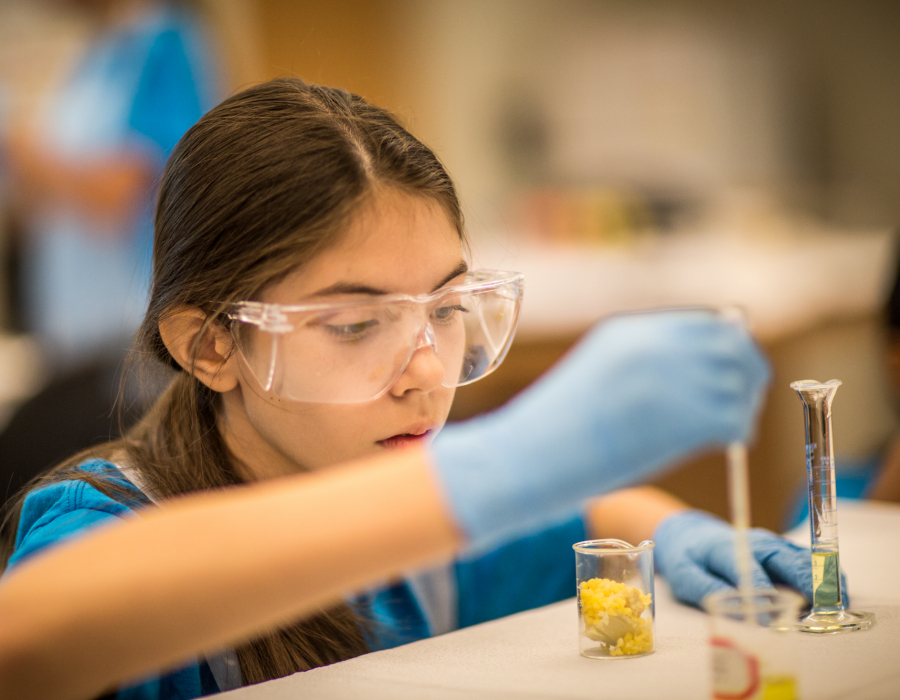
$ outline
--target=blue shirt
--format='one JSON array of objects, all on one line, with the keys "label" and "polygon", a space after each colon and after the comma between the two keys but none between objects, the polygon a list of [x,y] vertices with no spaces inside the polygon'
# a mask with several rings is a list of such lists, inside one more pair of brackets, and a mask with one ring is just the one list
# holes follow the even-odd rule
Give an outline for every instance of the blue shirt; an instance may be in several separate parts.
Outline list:
[{"label": "blue shirt", "polygon": [[[460,558],[426,572],[418,572],[393,585],[376,586],[356,597],[367,599],[375,625],[368,640],[373,650],[384,649],[569,598],[575,594],[575,566],[571,545],[586,538],[583,517],[575,516],[551,527],[524,536],[485,553]],[[110,463],[97,460],[80,465],[82,469],[103,474],[134,496],[120,501],[109,497],[85,482],[74,480],[59,482],[31,492],[25,500],[17,532],[16,545],[7,571],[52,545],[79,536],[93,527],[112,526],[135,516],[136,510],[149,504],[147,498]],[[219,690],[207,661],[189,658],[180,669],[137,680],[114,695],[117,700],[185,700],[215,693]]]}]

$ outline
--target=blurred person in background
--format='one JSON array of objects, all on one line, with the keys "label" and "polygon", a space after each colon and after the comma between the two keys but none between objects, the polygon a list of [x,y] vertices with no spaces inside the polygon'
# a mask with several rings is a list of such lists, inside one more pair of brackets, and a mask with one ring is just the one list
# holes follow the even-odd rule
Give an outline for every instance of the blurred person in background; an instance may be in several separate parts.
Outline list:
[{"label": "blurred person in background", "polygon": [[96,31],[60,89],[48,101],[46,111],[24,127],[9,129],[0,146],[20,234],[14,244],[19,281],[17,293],[22,330],[35,335],[44,350],[52,378],[44,390],[21,408],[0,438],[0,502],[35,473],[75,450],[112,436],[119,429],[110,413],[118,386],[118,369],[146,302],[150,268],[153,193],[167,156],[183,133],[220,98],[213,52],[199,18],[186,4],[133,0],[67,0],[59,4],[89,14]]},{"label": "blurred person in background", "polygon": [[[835,486],[838,497],[846,499],[869,499],[900,503],[900,434],[894,434],[875,454],[860,458],[837,457],[835,461]],[[900,255],[896,255],[895,272],[891,290],[883,310],[884,358],[890,393],[895,401],[900,405]],[[805,482],[794,496],[792,505],[785,520],[785,530],[794,529],[807,521],[809,510],[807,486]]]},{"label": "blurred person in background", "polygon": [[[862,473],[864,482],[861,492],[863,496],[876,500],[900,502],[900,435],[895,434],[881,452],[876,456]],[[895,267],[896,271],[891,292],[885,308],[885,358],[890,389],[895,401],[900,401],[900,255],[898,255]],[[847,493],[851,497],[855,497],[856,493]],[[839,496],[845,496],[839,491]]]}]

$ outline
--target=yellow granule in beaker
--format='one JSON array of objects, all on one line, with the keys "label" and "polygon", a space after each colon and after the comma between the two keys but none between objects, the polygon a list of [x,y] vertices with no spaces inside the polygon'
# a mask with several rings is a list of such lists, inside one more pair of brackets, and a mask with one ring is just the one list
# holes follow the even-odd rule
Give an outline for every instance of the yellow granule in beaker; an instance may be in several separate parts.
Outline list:
[{"label": "yellow granule in beaker", "polygon": [[585,626],[584,634],[592,640],[602,642],[607,645],[611,656],[635,655],[651,651],[653,644],[651,621],[641,617],[651,602],[651,595],[643,593],[637,588],[623,583],[603,578],[595,578],[580,583],[579,588],[581,611]]}]

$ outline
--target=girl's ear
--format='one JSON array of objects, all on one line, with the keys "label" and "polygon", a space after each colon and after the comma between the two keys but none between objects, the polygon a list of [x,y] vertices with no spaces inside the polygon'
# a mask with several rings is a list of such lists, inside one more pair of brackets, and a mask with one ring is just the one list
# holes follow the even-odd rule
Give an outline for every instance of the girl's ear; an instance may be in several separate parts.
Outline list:
[{"label": "girl's ear", "polygon": [[184,370],[190,373],[214,391],[227,392],[239,385],[236,363],[230,360],[233,356],[233,339],[227,330],[214,322],[203,329],[208,317],[204,312],[195,307],[183,306],[166,315],[159,325],[160,333],[163,342],[172,356]]}]

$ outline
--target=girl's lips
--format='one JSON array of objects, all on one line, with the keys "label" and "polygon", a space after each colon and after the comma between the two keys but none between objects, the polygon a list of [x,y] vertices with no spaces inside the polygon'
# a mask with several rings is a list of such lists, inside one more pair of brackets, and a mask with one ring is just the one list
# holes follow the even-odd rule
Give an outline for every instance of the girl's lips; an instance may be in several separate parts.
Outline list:
[{"label": "girl's lips", "polygon": [[416,445],[420,445],[425,442],[432,432],[430,429],[420,434],[406,434],[398,435],[376,442],[383,447],[391,449],[408,447]]}]

